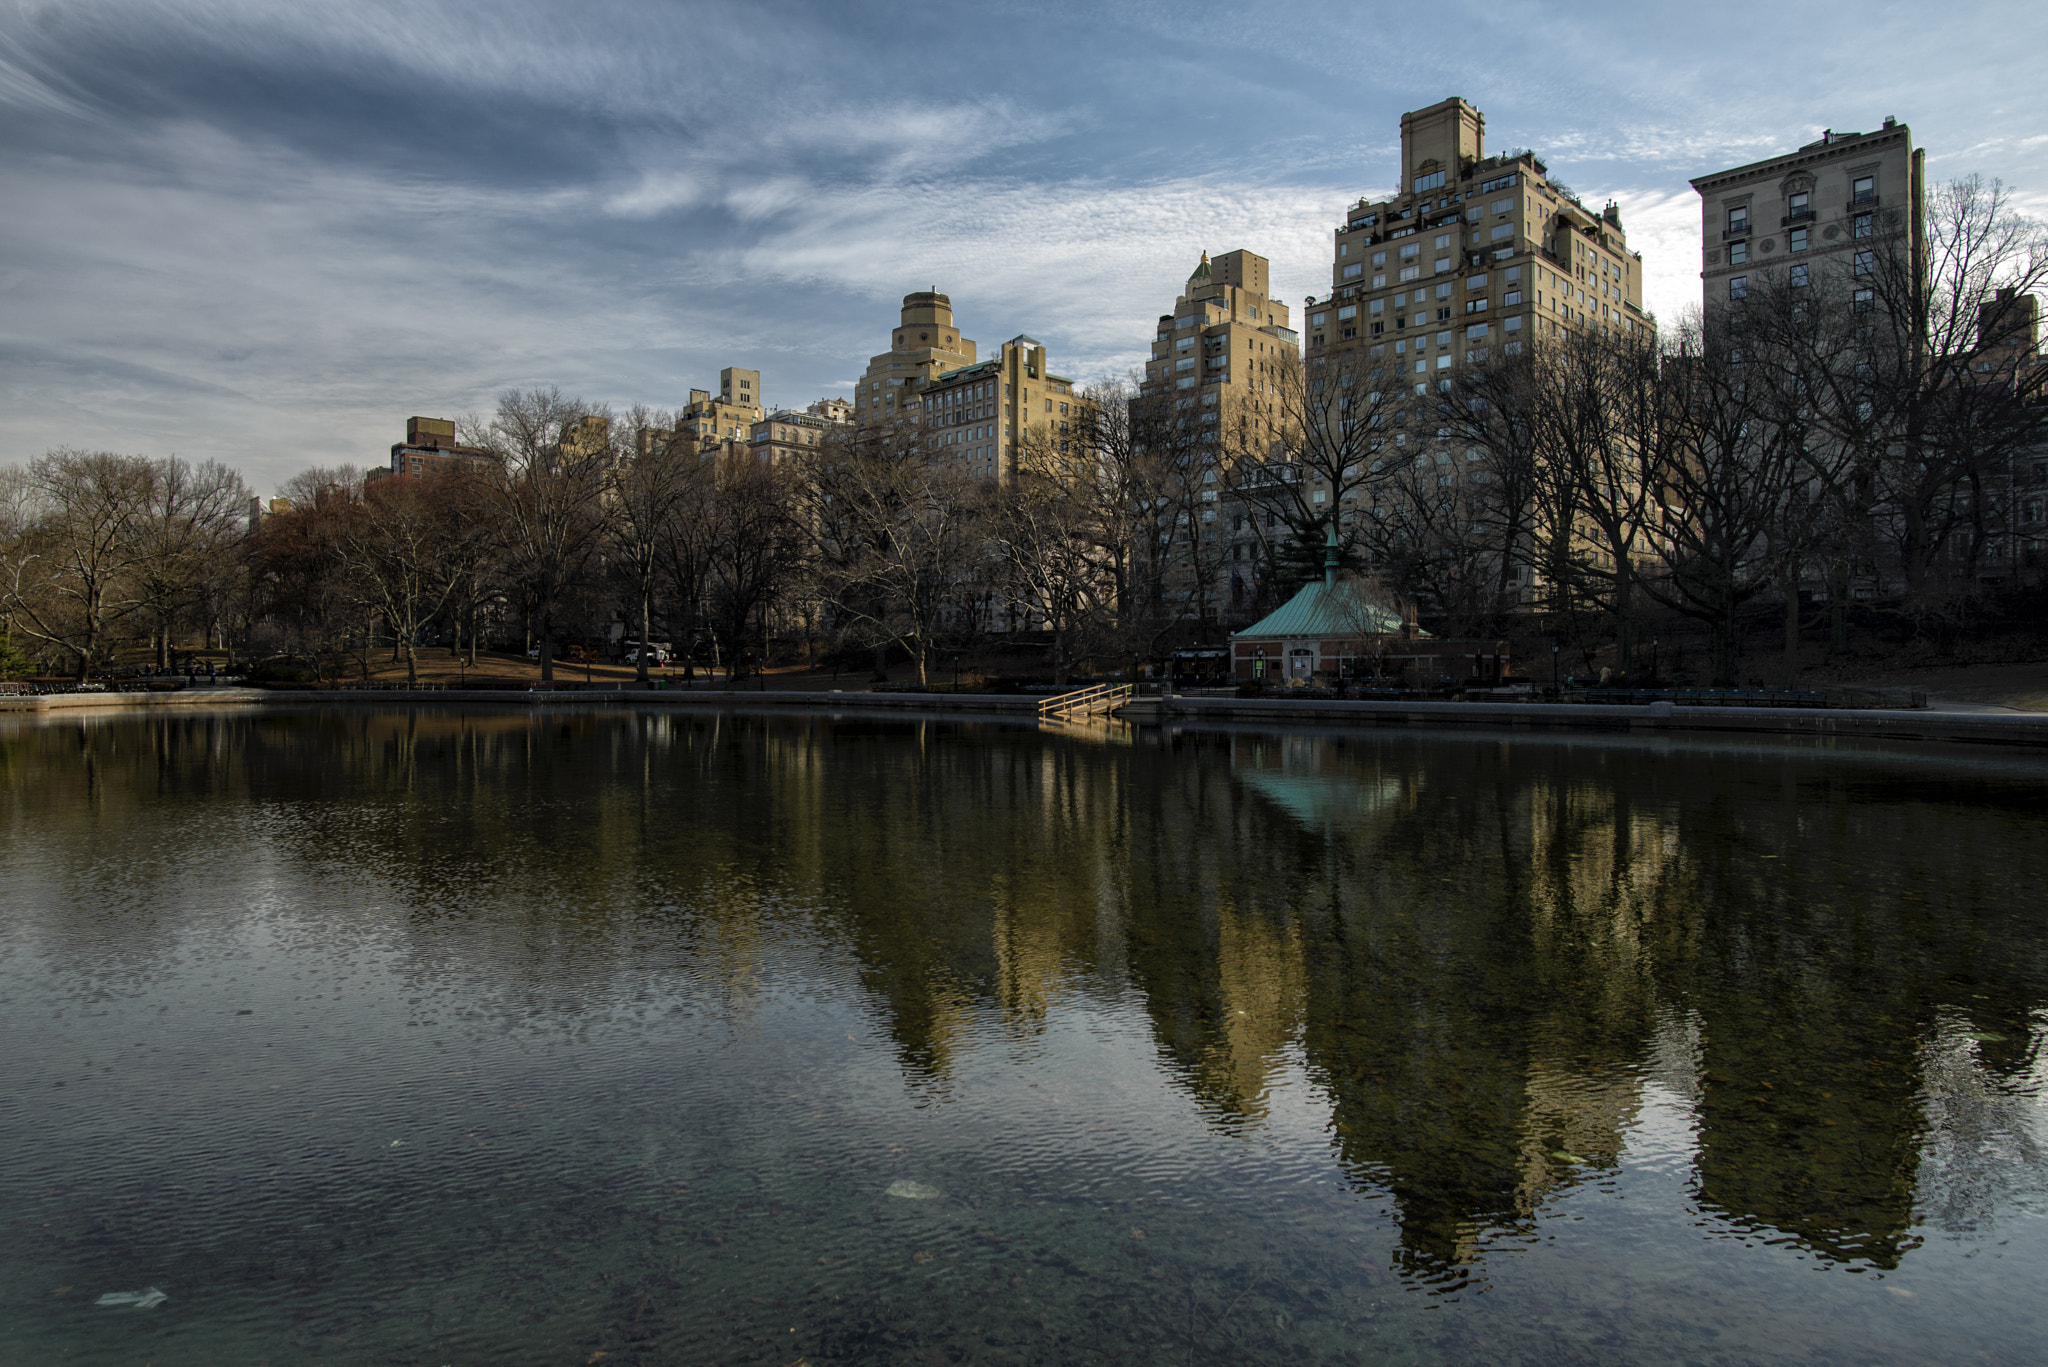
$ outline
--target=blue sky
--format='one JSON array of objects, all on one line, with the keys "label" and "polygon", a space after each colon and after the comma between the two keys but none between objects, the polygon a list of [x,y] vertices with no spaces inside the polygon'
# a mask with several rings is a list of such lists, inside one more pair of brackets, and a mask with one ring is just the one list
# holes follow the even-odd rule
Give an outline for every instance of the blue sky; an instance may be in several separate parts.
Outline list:
[{"label": "blue sky", "polygon": [[1028,331],[1084,382],[1132,367],[1199,253],[1246,246],[1273,259],[1274,293],[1293,303],[1327,282],[1330,234],[1348,202],[1391,187],[1400,113],[1458,93],[1486,112],[1489,147],[1531,146],[1590,203],[1618,199],[1660,313],[1697,300],[1697,202],[1687,178],[1895,116],[1910,123],[1936,177],[2002,175],[2036,216],[2048,216],[2048,5],[1529,5],[1008,4],[420,3],[0,1],[0,463],[66,444],[229,461],[265,493],[305,464],[379,463],[408,416],[486,411],[505,387],[552,383],[596,402],[674,406],[730,363],[760,370],[771,404],[845,394],[889,329],[902,293],[935,285],[952,296],[961,330],[986,346]]}]

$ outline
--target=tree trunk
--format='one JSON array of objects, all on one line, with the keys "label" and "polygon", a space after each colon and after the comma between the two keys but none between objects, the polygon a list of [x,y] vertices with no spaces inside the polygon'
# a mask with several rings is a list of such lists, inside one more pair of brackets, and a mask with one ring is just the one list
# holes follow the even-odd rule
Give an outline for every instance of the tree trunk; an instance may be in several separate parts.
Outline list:
[{"label": "tree trunk", "polygon": [[1784,612],[1784,688],[1789,691],[1797,687],[1799,664],[1800,623],[1801,619],[1798,589],[1799,574],[1796,564],[1786,571],[1784,586],[1785,597]]},{"label": "tree trunk", "polygon": [[645,685],[649,680],[649,668],[648,659],[651,649],[651,589],[643,584],[641,595],[640,631],[640,645],[636,673],[636,680]]},{"label": "tree trunk", "polygon": [[542,613],[540,643],[541,678],[543,682],[552,682],[554,678],[553,663],[552,617],[551,611]]},{"label": "tree trunk", "polygon": [[1713,644],[1713,685],[1717,687],[1734,687],[1734,637],[1733,608],[1731,607],[1712,623]]},{"label": "tree trunk", "polygon": [[416,687],[418,682],[415,639],[413,633],[408,633],[404,643],[404,654],[408,687]]}]

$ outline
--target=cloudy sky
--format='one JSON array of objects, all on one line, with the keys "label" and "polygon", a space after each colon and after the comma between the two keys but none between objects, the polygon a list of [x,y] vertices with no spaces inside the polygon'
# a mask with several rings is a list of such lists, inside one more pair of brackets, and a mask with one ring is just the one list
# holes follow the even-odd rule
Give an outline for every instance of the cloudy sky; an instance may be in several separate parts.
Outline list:
[{"label": "cloudy sky", "polygon": [[910,289],[950,292],[962,331],[986,345],[1028,331],[1083,381],[1131,367],[1200,252],[1247,246],[1273,259],[1275,294],[1294,303],[1327,282],[1330,234],[1348,202],[1392,186],[1400,113],[1458,93],[1486,112],[1489,147],[1531,146],[1590,203],[1619,200],[1660,313],[1697,299],[1694,176],[1898,115],[1929,151],[1932,176],[2000,175],[2048,213],[2048,6],[2024,3],[1923,5],[1517,3],[1352,4],[770,3],[274,0],[0,0],[0,464],[62,444],[229,460],[264,492],[307,463],[380,462],[408,416],[486,411],[506,387],[554,384],[597,403],[675,406],[729,363],[759,369],[771,404],[847,394]]}]

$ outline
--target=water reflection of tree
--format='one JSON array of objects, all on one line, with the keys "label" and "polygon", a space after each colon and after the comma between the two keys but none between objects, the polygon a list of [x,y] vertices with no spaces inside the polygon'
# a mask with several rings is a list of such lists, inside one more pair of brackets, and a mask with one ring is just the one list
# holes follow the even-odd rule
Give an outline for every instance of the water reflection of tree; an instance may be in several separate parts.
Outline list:
[{"label": "water reflection of tree", "polygon": [[[1110,749],[1004,727],[676,714],[367,711],[133,719],[12,731],[0,777],[9,831],[88,848],[152,833],[178,811],[223,817],[205,859],[286,864],[333,900],[300,910],[323,934],[397,936],[422,984],[457,981],[489,1010],[559,1021],[658,984],[746,1022],[760,1008],[783,931],[812,946],[806,973],[857,984],[919,1094],[948,1096],[964,1049],[1027,1040],[1076,995],[1138,988],[1165,1065],[1219,1127],[1261,1124],[1279,1072],[1300,1060],[1329,1098],[1336,1148],[1363,1188],[1392,1198],[1412,1275],[1457,1281],[1493,1232],[1528,1228],[1546,1201],[1618,1157],[1657,1069],[1694,1105],[1700,1202],[1735,1225],[1781,1230],[1822,1257],[1893,1266],[1909,1246],[1930,1114],[1922,1088],[1952,1074],[1989,1095],[2038,1068],[2043,922],[2031,896],[2048,867],[2038,810],[1987,811],[1979,798],[1872,787],[1829,759],[1757,765],[1625,746],[1216,736]],[[52,944],[100,945],[108,906],[121,909],[130,972],[169,952],[193,910],[190,860],[127,861],[117,889],[89,863],[41,865],[62,883],[34,909]]]}]

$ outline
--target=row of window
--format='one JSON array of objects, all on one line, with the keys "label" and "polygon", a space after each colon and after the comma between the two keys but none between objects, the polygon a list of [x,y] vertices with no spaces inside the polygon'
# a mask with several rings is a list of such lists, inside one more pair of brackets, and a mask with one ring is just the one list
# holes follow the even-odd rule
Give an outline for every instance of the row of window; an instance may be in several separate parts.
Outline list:
[{"label": "row of window", "polygon": [[[1852,206],[1876,203],[1875,175],[1855,177],[1851,183],[1850,202]],[[1729,233],[1748,232],[1751,226],[1750,206],[1738,205],[1727,209],[1727,229]],[[1812,215],[1810,191],[1789,194],[1787,219],[1793,221]]]}]

